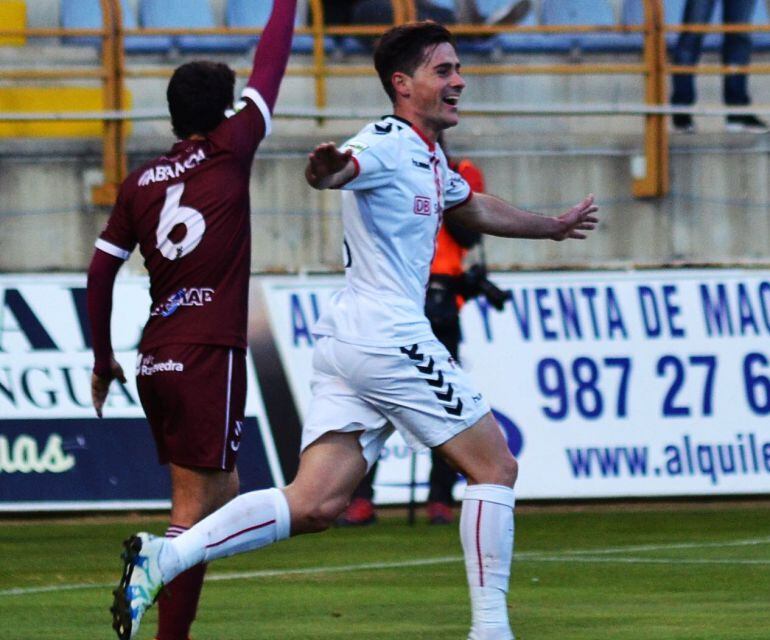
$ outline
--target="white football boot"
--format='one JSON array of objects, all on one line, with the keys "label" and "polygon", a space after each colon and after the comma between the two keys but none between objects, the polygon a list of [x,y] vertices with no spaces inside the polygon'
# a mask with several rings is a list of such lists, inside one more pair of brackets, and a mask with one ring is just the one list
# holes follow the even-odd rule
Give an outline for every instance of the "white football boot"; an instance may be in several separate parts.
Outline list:
[{"label": "white football boot", "polygon": [[123,573],[118,587],[113,591],[114,599],[111,609],[113,616],[113,627],[120,640],[130,640],[136,638],[142,617],[147,609],[153,604],[160,594],[163,587],[162,579],[158,558],[165,539],[142,532],[129,538],[123,543],[125,549],[121,556],[124,562]]}]

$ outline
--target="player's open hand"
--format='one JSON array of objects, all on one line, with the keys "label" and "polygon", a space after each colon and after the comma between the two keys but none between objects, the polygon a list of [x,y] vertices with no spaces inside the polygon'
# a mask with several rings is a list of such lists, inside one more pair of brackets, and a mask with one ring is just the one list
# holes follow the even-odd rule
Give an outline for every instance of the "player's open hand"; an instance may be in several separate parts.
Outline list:
[{"label": "player's open hand", "polygon": [[125,384],[126,378],[120,364],[111,356],[110,369],[110,373],[105,376],[101,376],[94,373],[92,375],[91,388],[92,402],[98,417],[102,419],[102,411],[109,389],[111,382],[116,379]]},{"label": "player's open hand", "polygon": [[319,144],[308,156],[308,163],[305,174],[308,182],[312,187],[321,189],[336,185],[333,181],[334,176],[348,167],[352,153],[351,148],[341,152],[333,142]]},{"label": "player's open hand", "polygon": [[598,210],[598,206],[594,205],[594,194],[589,194],[586,198],[558,217],[561,224],[559,230],[553,235],[552,239],[559,241],[567,239],[585,239],[587,234],[583,232],[591,231],[595,228],[598,222],[598,218],[594,215]]}]

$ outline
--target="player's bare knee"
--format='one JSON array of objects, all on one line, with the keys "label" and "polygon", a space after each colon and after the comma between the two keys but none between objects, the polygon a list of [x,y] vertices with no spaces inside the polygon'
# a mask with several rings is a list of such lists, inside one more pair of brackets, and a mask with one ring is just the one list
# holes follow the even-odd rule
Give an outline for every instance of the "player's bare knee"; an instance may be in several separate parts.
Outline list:
[{"label": "player's bare knee", "polygon": [[486,482],[503,486],[513,487],[516,481],[518,473],[518,464],[515,458],[511,455],[502,456],[490,470],[492,476]]},{"label": "player's bare knee", "polygon": [[318,532],[323,531],[331,527],[339,516],[344,510],[346,503],[343,499],[334,498],[323,502],[314,506],[306,511],[304,518],[308,532]]},{"label": "player's bare knee", "polygon": [[504,471],[505,481],[501,484],[512,487],[514,486],[518,476],[518,462],[514,456],[510,455],[506,460],[504,465],[505,467]]},{"label": "player's bare knee", "polygon": [[496,457],[493,461],[486,461],[482,464],[475,465],[477,468],[469,470],[467,476],[469,484],[493,484],[510,487],[514,487],[518,474],[518,463],[512,454],[508,452]]},{"label": "player's bare knee", "polygon": [[347,500],[344,496],[321,499],[312,496],[298,495],[288,490],[286,494],[289,504],[292,523],[292,531],[294,535],[304,533],[314,533],[323,531],[331,527],[347,505]]}]

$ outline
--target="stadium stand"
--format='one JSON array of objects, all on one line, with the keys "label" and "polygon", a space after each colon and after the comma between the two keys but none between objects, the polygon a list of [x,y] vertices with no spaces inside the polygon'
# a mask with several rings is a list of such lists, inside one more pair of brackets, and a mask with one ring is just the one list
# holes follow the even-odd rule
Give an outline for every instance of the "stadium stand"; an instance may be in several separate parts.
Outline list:
[{"label": "stadium stand", "polygon": [[[723,117],[701,117],[699,136],[658,140],[670,158],[671,189],[662,181],[641,195],[690,194],[705,175],[703,197],[745,199],[755,202],[749,209],[736,207],[693,231],[693,240],[669,240],[669,214],[688,230],[691,212],[702,205],[694,201],[672,213],[671,200],[649,206],[666,214],[656,218],[626,214],[629,187],[642,160],[654,162],[646,136],[654,119],[639,116],[561,115],[547,110],[597,104],[636,104],[646,101],[640,33],[623,34],[640,45],[638,51],[612,53],[590,50],[580,59],[563,60],[566,49],[552,54],[558,34],[517,32],[488,38],[515,53],[498,58],[464,57],[469,86],[466,105],[488,106],[488,115],[469,116],[451,138],[456,150],[483,148],[484,168],[510,198],[512,188],[522,203],[562,202],[561,189],[583,183],[585,172],[571,170],[576,157],[585,158],[586,171],[602,184],[599,190],[608,208],[614,207],[634,225],[633,231],[593,246],[598,259],[623,260],[633,253],[642,262],[658,262],[669,257],[701,259],[766,255],[766,233],[736,235],[734,245],[710,240],[708,225],[724,225],[732,213],[744,228],[766,228],[767,137],[723,133]],[[165,77],[186,56],[128,57],[107,64],[99,54],[98,37],[91,35],[93,46],[74,46],[47,32],[65,22],[67,0],[37,0],[26,3],[28,33],[26,46],[1,48],[3,78],[9,90],[0,92],[0,138],[6,153],[0,160],[5,238],[2,262],[6,269],[79,269],[90,248],[82,231],[83,213],[111,203],[104,199],[91,201],[83,194],[116,178],[109,170],[123,157],[129,169],[173,141],[166,124],[143,115],[118,129],[102,122],[62,122],[53,115],[115,109],[104,97],[103,77],[111,77],[128,92],[123,108],[163,112]],[[332,265],[338,254],[333,232],[311,237],[310,225],[294,224],[328,205],[287,187],[300,170],[309,140],[340,139],[351,129],[340,117],[347,110],[375,111],[385,100],[367,62],[327,56],[315,60],[307,53],[292,60],[293,76],[282,93],[282,109],[328,108],[330,118],[283,118],[272,148],[277,152],[273,170],[258,169],[253,179],[268,196],[254,203],[255,214],[266,227],[254,247],[256,269],[287,269],[303,265]],[[263,18],[236,16],[235,0],[204,0],[214,24],[258,26]],[[642,24],[644,0],[603,0],[612,7],[617,25]],[[770,85],[763,75],[769,55],[760,53],[753,88],[756,105],[770,104]],[[701,104],[709,108],[721,104],[721,79],[710,73],[700,82]],[[67,26],[99,28],[98,0],[75,0],[75,9],[96,8],[97,20],[90,23],[67,22]],[[665,0],[667,24],[680,24],[683,0]],[[490,259],[504,266],[512,263],[508,252],[493,240],[489,248]],[[661,78],[662,93],[649,99],[651,105],[668,106],[667,77]],[[477,0],[482,13],[489,14],[507,0]],[[538,25],[544,1],[538,0],[524,25]],[[38,155],[51,159],[44,166],[46,180],[56,188],[39,189],[41,166]],[[767,23],[765,3],[758,0],[754,22]],[[524,253],[516,257],[523,264],[536,264],[544,256]],[[41,215],[47,215],[44,242],[35,235]],[[179,1],[162,3],[162,10],[179,12]],[[162,51],[173,50],[176,36],[169,36]],[[242,7],[258,8],[269,0],[253,0]],[[751,167],[749,187],[745,186],[743,165]],[[237,69],[244,61],[234,55],[228,62]],[[157,43],[163,36],[134,33]],[[143,0],[123,0],[134,11]],[[707,62],[718,64],[718,54],[711,52]],[[124,14],[125,26],[131,26],[132,12]],[[40,111],[41,119],[33,122],[17,116],[34,117]],[[651,230],[664,220],[658,238]],[[670,118],[660,119],[655,126],[668,126]],[[0,9],[20,3],[4,0]],[[79,88],[63,95],[62,86]],[[183,3],[184,12],[190,13],[193,4]],[[755,33],[758,44],[768,35]],[[674,42],[678,34],[670,32],[667,40]],[[522,107],[522,114],[507,112]]]},{"label": "stadium stand", "polygon": [[[226,26],[236,28],[246,28],[250,27],[263,28],[270,14],[272,2],[261,2],[257,3],[246,0],[230,0],[227,4],[225,15],[225,20]],[[249,36],[232,36],[233,44],[239,43],[244,50],[255,44],[255,39]]]},{"label": "stadium stand", "polygon": [[[465,37],[458,38],[457,44],[461,53],[490,54],[500,45],[496,36],[491,37]],[[454,12],[456,4],[454,0],[432,0],[432,4]],[[486,16],[493,12],[481,7],[481,3],[476,3],[479,7],[481,14]],[[497,6],[502,3],[496,2]]]},{"label": "stadium stand", "polygon": [[[497,37],[502,50],[506,53],[520,53],[524,54],[545,53],[568,53],[570,44],[563,38],[559,38],[557,34],[525,33],[520,34],[504,33]],[[519,25],[529,27],[539,25],[538,11],[532,10]],[[488,6],[490,10],[500,4],[500,0],[486,0],[486,3],[479,2],[480,9],[485,12]]]},{"label": "stadium stand", "polygon": [[[207,0],[142,0],[140,6],[140,20],[143,27],[150,28],[168,29],[201,28],[213,28],[217,26],[214,19],[212,8]],[[243,39],[233,36],[205,35],[173,35],[172,40],[174,46],[184,53],[218,53],[239,52],[245,50]]]},{"label": "stadium stand", "polygon": [[[638,25],[644,22],[644,0],[623,0],[621,22],[625,25]],[[667,25],[681,25],[686,0],[664,0],[664,18]],[[756,25],[768,25],[768,15],[767,6],[764,1],[757,1],[752,23]],[[755,50],[770,50],[770,32],[756,32],[752,34],[753,45]],[[722,34],[710,33],[705,35],[703,45],[704,51],[717,51],[721,48],[722,40]],[[721,2],[718,2],[713,13],[711,23],[715,25],[720,24],[722,12]],[[666,39],[669,49],[674,47],[679,34],[674,32],[666,33]],[[641,46],[641,38],[638,45]]]},{"label": "stadium stand", "polygon": [[[103,27],[103,21],[100,0],[61,0],[60,11],[60,22],[62,27],[72,29],[98,29]],[[167,36],[127,36],[125,40],[125,49],[127,53],[155,53],[168,51],[172,43],[171,38]],[[81,46],[101,47],[102,38],[96,36],[69,36],[62,39],[63,44]],[[124,29],[137,29],[137,19],[127,2],[122,0],[122,17]]]},{"label": "stadium stand", "polygon": [[[543,25],[592,25],[610,27],[617,26],[612,6],[606,0],[543,0],[542,7],[541,20]],[[634,42],[625,35],[618,33],[581,33],[577,34],[559,34],[550,36],[562,42],[564,47],[573,52],[603,52],[626,51],[634,50]]]},{"label": "stadium stand", "polygon": [[[257,2],[250,0],[228,0],[225,11],[225,20],[226,26],[236,28],[263,28],[272,10],[272,0]],[[307,54],[313,52],[313,36],[304,34],[295,34],[292,45],[292,53]],[[238,37],[233,35],[233,39],[245,43],[245,48],[251,47],[255,42],[254,38],[250,36]],[[333,41],[329,38],[325,38],[325,47],[327,51],[333,49]],[[301,15],[298,11],[297,26],[305,26]]]}]

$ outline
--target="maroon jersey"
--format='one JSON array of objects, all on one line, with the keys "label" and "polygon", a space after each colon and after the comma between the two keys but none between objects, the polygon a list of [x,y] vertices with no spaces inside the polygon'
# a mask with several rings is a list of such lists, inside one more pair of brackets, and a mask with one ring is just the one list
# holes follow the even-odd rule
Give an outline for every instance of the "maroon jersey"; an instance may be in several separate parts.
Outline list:
[{"label": "maroon jersey", "polygon": [[124,181],[108,223],[96,244],[97,248],[119,258],[126,259],[138,244],[150,277],[151,311],[143,333],[140,349],[147,350],[164,344],[185,343],[209,344],[245,348],[250,267],[250,214],[249,181],[251,165],[258,145],[269,132],[270,110],[254,87],[244,89],[240,110],[221,124],[203,140],[184,140],[176,143],[169,152],[137,169]]}]

